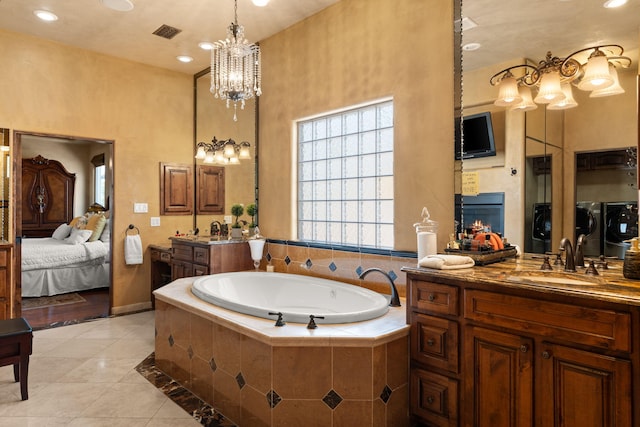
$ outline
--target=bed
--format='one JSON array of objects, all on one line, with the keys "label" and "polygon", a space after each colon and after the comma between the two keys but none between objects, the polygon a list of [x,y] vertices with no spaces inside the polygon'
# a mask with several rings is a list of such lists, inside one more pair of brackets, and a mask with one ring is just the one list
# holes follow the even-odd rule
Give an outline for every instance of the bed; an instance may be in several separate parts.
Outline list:
[{"label": "bed", "polygon": [[97,233],[94,228],[90,229],[78,228],[78,224],[73,225],[61,224],[51,237],[33,238],[23,238],[21,246],[21,275],[22,297],[40,297],[99,288],[105,288],[110,286],[110,253],[109,230],[103,225]]}]

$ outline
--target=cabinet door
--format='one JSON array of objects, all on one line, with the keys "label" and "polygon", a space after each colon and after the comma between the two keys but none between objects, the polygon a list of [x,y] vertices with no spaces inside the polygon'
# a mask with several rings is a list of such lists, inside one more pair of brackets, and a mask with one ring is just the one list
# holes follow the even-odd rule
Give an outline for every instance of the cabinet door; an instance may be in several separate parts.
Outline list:
[{"label": "cabinet door", "polygon": [[172,280],[175,280],[186,277],[193,277],[193,264],[191,263],[179,261],[173,261],[171,267],[171,272]]},{"label": "cabinet door", "polygon": [[533,426],[533,340],[515,335],[470,326],[465,332],[465,391],[467,399],[466,412],[466,425],[477,427],[524,427]]},{"label": "cabinet door", "polygon": [[161,215],[193,215],[193,166],[189,165],[165,163],[160,163],[160,180],[161,186],[160,190],[161,204]]},{"label": "cabinet door", "polygon": [[431,372],[416,368],[412,368],[410,374],[410,409],[411,413],[429,426],[446,427],[458,427],[458,384],[457,380]]},{"label": "cabinet door", "polygon": [[213,166],[197,165],[197,193],[196,214],[224,214],[225,208],[225,167]]},{"label": "cabinet door", "polygon": [[410,321],[412,326],[411,331],[411,358],[427,366],[439,368],[455,373],[459,373],[458,352],[458,347],[459,343],[458,334],[458,324],[453,321],[423,314],[412,312]]},{"label": "cabinet door", "polygon": [[543,342],[540,355],[540,387],[538,397],[540,404],[539,419],[536,424],[541,426],[566,427],[624,427],[631,426],[632,412],[631,367],[630,361],[602,355]]}]

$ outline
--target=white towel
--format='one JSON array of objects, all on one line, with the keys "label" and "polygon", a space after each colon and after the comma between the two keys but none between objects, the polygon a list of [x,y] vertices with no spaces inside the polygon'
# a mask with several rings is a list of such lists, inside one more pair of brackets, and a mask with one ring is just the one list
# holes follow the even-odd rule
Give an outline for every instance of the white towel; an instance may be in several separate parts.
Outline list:
[{"label": "white towel", "polygon": [[418,265],[421,267],[436,269],[458,269],[474,267],[475,263],[473,259],[467,256],[440,254],[435,255],[429,255],[419,260]]},{"label": "white towel", "polygon": [[125,259],[125,263],[129,265],[142,264],[143,262],[142,242],[139,234],[134,235],[127,235],[125,239],[124,245]]}]

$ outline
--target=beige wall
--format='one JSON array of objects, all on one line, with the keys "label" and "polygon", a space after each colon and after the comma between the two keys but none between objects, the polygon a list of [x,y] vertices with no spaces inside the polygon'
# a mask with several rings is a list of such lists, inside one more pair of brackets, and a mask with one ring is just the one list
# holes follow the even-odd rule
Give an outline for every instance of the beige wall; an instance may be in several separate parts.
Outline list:
[{"label": "beige wall", "polygon": [[395,138],[394,167],[395,189],[395,249],[416,251],[416,237],[412,224],[418,221],[423,206],[428,206],[432,219],[440,221],[439,249],[443,250],[453,226],[454,189],[453,122],[453,3],[441,0],[343,0],[321,12],[261,42],[263,65],[263,94],[260,99],[260,169],[259,173],[260,201],[260,230],[267,237],[292,239],[292,209],[295,202],[291,193],[294,174],[291,170],[293,122],[297,119],[389,96],[393,96],[395,113],[394,124]]},{"label": "beige wall", "polygon": [[[123,245],[125,229],[132,223],[140,229],[144,246],[159,241],[165,241],[170,232],[192,228],[191,216],[162,216],[162,227],[149,227],[150,217],[159,215],[159,162],[191,163],[193,158],[193,117],[192,76],[138,64],[10,32],[0,31],[0,56],[3,60],[0,70],[0,92],[3,100],[0,104],[0,126],[14,130],[78,136],[110,140],[114,140],[114,161],[113,258],[113,303],[115,312],[141,308],[149,303],[149,260],[147,255],[144,266],[128,266],[124,265]],[[133,214],[133,202],[149,203],[149,214]]]}]

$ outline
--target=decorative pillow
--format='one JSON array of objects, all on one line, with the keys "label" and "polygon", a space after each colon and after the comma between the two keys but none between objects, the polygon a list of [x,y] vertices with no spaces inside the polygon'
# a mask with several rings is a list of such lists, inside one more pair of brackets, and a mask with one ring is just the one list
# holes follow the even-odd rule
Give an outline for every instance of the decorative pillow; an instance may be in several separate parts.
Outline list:
[{"label": "decorative pillow", "polygon": [[100,240],[106,243],[110,242],[110,231],[111,233],[110,224],[110,219],[107,219],[102,233],[99,239]]},{"label": "decorative pillow", "polygon": [[63,240],[70,235],[71,231],[73,227],[65,223],[58,226],[56,230],[52,233],[52,238],[59,240]]},{"label": "decorative pillow", "polygon": [[79,216],[79,217],[72,218],[74,219],[68,224],[72,227],[79,229],[85,229],[88,219],[86,216]]},{"label": "decorative pillow", "polygon": [[91,230],[92,234],[89,240],[90,242],[98,240],[102,233],[105,227],[106,223],[106,219],[103,215],[99,214],[94,215],[90,216],[85,227],[85,230]]},{"label": "decorative pillow", "polygon": [[73,227],[72,227],[70,236],[64,239],[65,242],[69,244],[80,244],[86,242],[90,237],[93,231],[89,230],[83,230]]}]

